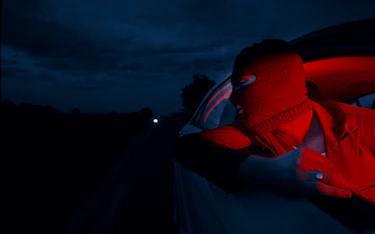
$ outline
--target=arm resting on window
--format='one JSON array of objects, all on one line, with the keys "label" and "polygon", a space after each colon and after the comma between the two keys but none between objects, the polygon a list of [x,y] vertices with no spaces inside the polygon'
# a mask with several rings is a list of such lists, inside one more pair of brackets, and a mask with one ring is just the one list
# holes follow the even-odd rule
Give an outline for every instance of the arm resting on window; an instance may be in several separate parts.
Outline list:
[{"label": "arm resting on window", "polygon": [[192,171],[200,175],[224,190],[230,192],[236,191],[247,185],[254,184],[261,173],[258,172],[265,166],[266,160],[251,153],[248,146],[252,143],[242,132],[231,126],[225,126],[220,128],[204,131],[200,133],[189,134],[178,139],[175,147],[174,158],[183,165]]}]

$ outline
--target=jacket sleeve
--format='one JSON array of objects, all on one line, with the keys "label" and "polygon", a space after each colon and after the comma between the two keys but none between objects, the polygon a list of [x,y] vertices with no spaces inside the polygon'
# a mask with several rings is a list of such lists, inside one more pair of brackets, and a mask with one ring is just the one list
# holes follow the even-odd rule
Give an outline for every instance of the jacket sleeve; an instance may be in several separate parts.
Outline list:
[{"label": "jacket sleeve", "polygon": [[359,194],[362,198],[371,203],[375,206],[375,110],[350,105],[342,104],[338,104],[340,108],[344,114],[345,120],[346,125],[355,130],[359,137],[358,137],[360,148],[361,153],[361,157],[357,159],[355,163],[359,169],[363,179],[369,181],[370,186],[360,191]]},{"label": "jacket sleeve", "polygon": [[365,171],[364,168],[361,168],[361,172],[368,180],[372,181],[372,185],[366,189],[359,192],[363,197],[374,205],[375,205],[375,110],[366,109],[359,115],[357,119],[357,123],[359,127],[358,131],[360,136],[359,139],[363,152],[361,159],[367,166]]},{"label": "jacket sleeve", "polygon": [[204,131],[200,133],[189,134],[182,137],[177,140],[174,152],[174,158],[183,165],[192,171],[200,175],[216,185],[220,188],[228,192],[232,192],[241,186],[236,179],[238,166],[251,154],[247,147],[251,144],[250,140],[241,132],[233,126],[225,126],[218,128]]}]

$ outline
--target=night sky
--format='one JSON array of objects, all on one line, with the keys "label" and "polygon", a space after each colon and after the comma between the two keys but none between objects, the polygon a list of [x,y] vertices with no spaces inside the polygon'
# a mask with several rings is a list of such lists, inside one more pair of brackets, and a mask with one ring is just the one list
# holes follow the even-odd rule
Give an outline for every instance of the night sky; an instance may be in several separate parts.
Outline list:
[{"label": "night sky", "polygon": [[278,1],[274,0],[236,0],[232,1],[222,0],[100,0],[3,0],[1,57],[2,97],[18,103],[25,102],[46,105],[51,105],[60,111],[69,111],[74,107],[79,108],[84,112],[135,111],[147,106],[151,107],[156,114],[167,114],[181,109],[181,89],[192,81],[192,74],[203,73],[214,79],[225,76],[230,72],[236,54],[243,48],[264,39],[275,38],[290,40],[316,30],[341,23],[375,17],[375,0],[315,0],[311,1],[295,0]]}]

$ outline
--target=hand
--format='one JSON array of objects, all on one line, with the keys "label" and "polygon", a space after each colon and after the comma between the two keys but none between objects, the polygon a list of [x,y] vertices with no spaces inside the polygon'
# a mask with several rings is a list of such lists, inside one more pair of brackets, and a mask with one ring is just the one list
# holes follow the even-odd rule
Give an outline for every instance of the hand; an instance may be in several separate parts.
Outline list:
[{"label": "hand", "polygon": [[317,152],[306,148],[298,148],[272,159],[266,159],[269,163],[265,163],[259,172],[261,178],[258,178],[265,187],[281,195],[288,196],[319,195],[323,195],[341,198],[349,198],[353,195],[351,191],[352,187],[350,183],[336,170],[331,160]]}]

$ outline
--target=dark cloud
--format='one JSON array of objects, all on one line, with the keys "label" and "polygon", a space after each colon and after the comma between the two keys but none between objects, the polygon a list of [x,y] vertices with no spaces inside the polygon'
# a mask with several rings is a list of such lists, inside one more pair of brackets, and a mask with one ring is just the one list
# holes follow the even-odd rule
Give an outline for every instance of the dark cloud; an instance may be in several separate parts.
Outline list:
[{"label": "dark cloud", "polygon": [[72,90],[85,91],[92,91],[103,90],[104,88],[103,86],[99,86],[87,85],[76,85],[72,87],[74,89]]},{"label": "dark cloud", "polygon": [[[2,47],[12,48],[5,59],[2,51],[2,76],[14,77],[35,82],[35,86],[44,84],[63,87],[55,92],[44,92],[45,98],[56,98],[71,89],[78,93],[70,100],[92,100],[78,97],[80,92],[102,95],[102,99],[108,98],[108,103],[122,104],[115,98],[122,96],[121,102],[138,99],[146,105],[146,96],[158,97],[162,100],[171,100],[175,103],[179,103],[179,90],[190,81],[194,73],[205,73],[214,79],[224,76],[230,71],[236,54],[243,48],[266,38],[279,38],[290,40],[321,28],[341,23],[374,17],[375,5],[374,0],[308,0],[304,1],[288,0],[281,1],[273,0],[256,1],[234,0],[209,0],[205,1],[197,0],[126,0],[66,0],[62,1],[42,0],[3,0],[2,25]],[[13,95],[20,93],[16,84],[12,83]],[[164,102],[160,101],[160,109],[167,108]],[[111,96],[107,93],[119,93]],[[127,93],[133,93],[128,98]],[[27,95],[33,95],[31,91]]]},{"label": "dark cloud", "polygon": [[[131,67],[133,71],[138,70],[142,71],[143,65],[136,66],[131,64],[134,59],[141,59],[144,64],[156,57],[168,54],[178,56],[191,53],[198,51],[205,52],[228,44],[229,41],[219,40],[213,44],[187,44],[163,45],[159,46],[155,45],[151,45],[145,48],[140,45],[133,47],[129,46],[130,40],[126,39],[113,38],[113,41],[107,39],[107,43],[99,37],[94,38],[92,35],[79,28],[72,28],[48,17],[48,4],[43,4],[47,1],[40,1],[13,0],[4,4],[3,25],[3,44],[17,50],[23,51],[37,58],[35,65],[45,68],[62,71],[84,71],[89,74],[109,70],[124,70],[124,67]],[[159,66],[158,70],[168,70],[168,67]],[[187,61],[193,63],[201,64],[201,61]],[[163,65],[169,62],[158,59]],[[127,51],[120,45],[127,45]],[[173,63],[173,56],[168,60]],[[120,64],[125,62],[125,66]],[[148,74],[144,77],[150,77]]]},{"label": "dark cloud", "polygon": [[45,71],[42,71],[41,73],[40,71],[36,77],[36,80],[42,82],[53,83],[57,83],[58,81],[54,75],[49,72]]},{"label": "dark cloud", "polygon": [[1,77],[4,78],[14,78],[26,81],[33,81],[34,79],[34,77],[30,75],[29,70],[12,66],[1,67]]},{"label": "dark cloud", "polygon": [[221,66],[226,68],[230,66],[233,60],[233,56],[222,56],[218,55],[214,56],[208,54],[208,56],[203,53],[191,53],[178,56],[174,54],[172,55],[165,55],[163,56],[159,55],[158,58],[154,57],[154,60],[146,63],[138,62],[129,63],[125,65],[119,66],[118,70],[129,73],[134,72],[141,72],[148,75],[153,74],[170,72],[183,73],[192,70],[203,71],[208,70],[211,68],[216,68]]},{"label": "dark cloud", "polygon": [[1,59],[1,65],[4,66],[14,66],[19,65],[19,62],[15,60],[9,60]]},{"label": "dark cloud", "polygon": [[118,59],[113,55],[113,51],[107,49],[105,45],[100,44],[100,40],[96,40],[92,38],[83,31],[69,27],[55,20],[50,20],[46,14],[47,10],[42,7],[44,1],[13,0],[5,2],[3,8],[3,25],[2,30],[3,36],[2,43],[14,49],[26,52],[30,55],[39,59],[38,65],[55,70],[88,70],[93,72],[105,69],[112,69],[117,65]]}]

